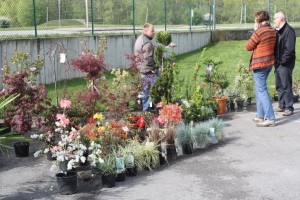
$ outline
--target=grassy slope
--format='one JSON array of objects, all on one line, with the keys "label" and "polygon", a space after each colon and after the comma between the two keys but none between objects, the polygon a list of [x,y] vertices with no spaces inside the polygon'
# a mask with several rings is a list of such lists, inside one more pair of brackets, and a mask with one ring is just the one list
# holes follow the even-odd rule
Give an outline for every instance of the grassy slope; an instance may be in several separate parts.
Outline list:
[{"label": "grassy slope", "polygon": [[[233,83],[235,75],[237,71],[237,67],[240,62],[244,62],[245,67],[248,67],[249,62],[251,54],[251,52],[246,51],[245,46],[245,41],[222,41],[217,43],[211,44],[206,47],[206,54],[207,56],[219,59],[224,62],[219,66],[221,70],[227,71],[227,76],[229,79],[230,83]],[[191,77],[195,64],[197,63],[201,64],[200,56],[202,49],[200,49],[195,51],[184,54],[177,56],[177,62],[181,76],[187,77]],[[300,61],[300,51],[296,51],[296,58],[297,56],[296,65],[293,74],[295,79],[299,79],[300,71],[299,67],[297,67]],[[274,84],[274,71],[272,71],[269,77],[267,82],[269,86]],[[300,49],[300,38],[297,38],[296,49]],[[205,73],[205,66],[201,65],[201,74]]]}]

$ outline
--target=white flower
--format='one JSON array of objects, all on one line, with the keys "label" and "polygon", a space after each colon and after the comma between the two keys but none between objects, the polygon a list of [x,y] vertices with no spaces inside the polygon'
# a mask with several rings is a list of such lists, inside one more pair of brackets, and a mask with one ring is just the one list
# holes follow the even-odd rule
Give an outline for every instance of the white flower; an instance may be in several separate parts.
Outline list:
[{"label": "white flower", "polygon": [[37,134],[32,134],[30,137],[33,139],[36,139],[40,136]]},{"label": "white flower", "polygon": [[85,156],[81,156],[80,159],[80,160],[83,164],[84,162],[85,164],[86,158]]},{"label": "white flower", "polygon": [[75,161],[76,160],[72,159],[68,162],[67,169],[67,170],[71,170],[73,168]]}]

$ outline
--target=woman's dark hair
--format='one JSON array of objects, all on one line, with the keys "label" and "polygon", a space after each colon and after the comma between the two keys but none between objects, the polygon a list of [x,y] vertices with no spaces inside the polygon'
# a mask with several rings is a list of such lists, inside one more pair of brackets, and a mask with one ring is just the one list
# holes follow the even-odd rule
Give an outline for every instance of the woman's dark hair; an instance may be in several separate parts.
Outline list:
[{"label": "woman's dark hair", "polygon": [[260,11],[256,13],[255,16],[256,19],[258,23],[264,22],[265,21],[269,21],[270,17],[268,12],[266,11]]}]

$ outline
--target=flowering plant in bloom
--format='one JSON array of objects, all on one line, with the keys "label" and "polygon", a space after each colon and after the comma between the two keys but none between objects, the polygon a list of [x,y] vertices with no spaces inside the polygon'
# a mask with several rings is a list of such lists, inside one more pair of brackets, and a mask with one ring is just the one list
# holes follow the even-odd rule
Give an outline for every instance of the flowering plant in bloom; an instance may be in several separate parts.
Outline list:
[{"label": "flowering plant in bloom", "polygon": [[[69,126],[70,125],[70,121],[65,113],[58,113],[56,116],[55,128],[55,132],[60,135],[60,139],[57,145],[53,146],[50,150],[53,157],[56,157],[56,162],[51,168],[52,171],[57,168],[62,172],[66,174],[68,170],[72,170],[76,164],[76,163],[80,162],[85,163],[87,158],[83,155],[87,151],[87,147],[82,143],[81,138],[80,132],[74,128]],[[71,101],[67,100],[61,100],[60,107],[64,109],[70,108]]]},{"label": "flowering plant in bloom", "polygon": [[79,131],[73,128],[72,127],[70,131],[64,129],[64,126],[60,126],[55,130],[60,132],[60,136],[61,138],[57,145],[52,147],[51,150],[52,155],[57,159],[55,164],[51,167],[51,171],[52,171],[58,167],[60,172],[62,172],[66,174],[68,170],[72,170],[75,166],[76,164],[80,162],[84,163],[86,162],[86,158],[83,154],[87,151],[87,147],[81,143]]},{"label": "flowering plant in bloom", "polygon": [[64,109],[70,108],[71,106],[71,101],[69,100],[61,99],[60,103],[60,107]]},{"label": "flowering plant in bloom", "polygon": [[182,115],[181,117],[182,109],[182,108],[176,104],[170,104],[172,105],[167,105],[160,109],[158,118],[157,119],[157,120],[161,125],[166,126],[179,124],[182,120]]},{"label": "flowering plant in bloom", "polygon": [[93,141],[99,139],[100,136],[104,135],[104,132],[106,128],[105,126],[97,126],[97,125],[93,123],[89,123],[85,125],[80,129],[80,131],[84,137],[86,137],[89,141]]},{"label": "flowering plant in bloom", "polygon": [[105,119],[103,115],[101,114],[103,113],[98,113],[94,114],[93,118],[97,125],[100,126],[102,121]]},{"label": "flowering plant in bloom", "polygon": [[57,136],[58,135],[51,131],[49,131],[39,134],[33,134],[30,136],[31,138],[32,139],[44,142],[46,146],[44,149],[39,150],[34,153],[34,157],[37,157],[42,154],[48,153],[50,150],[54,145],[55,139]]}]

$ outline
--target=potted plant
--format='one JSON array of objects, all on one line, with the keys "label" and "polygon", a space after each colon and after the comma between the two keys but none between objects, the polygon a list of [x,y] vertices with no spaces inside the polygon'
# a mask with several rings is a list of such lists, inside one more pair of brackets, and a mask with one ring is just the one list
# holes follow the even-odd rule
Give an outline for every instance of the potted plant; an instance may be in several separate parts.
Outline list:
[{"label": "potted plant", "polygon": [[157,146],[157,150],[159,151],[159,155],[160,165],[164,164],[167,159],[167,154],[166,150],[163,145],[165,142],[165,137],[164,130],[160,128],[159,123],[158,123],[154,121],[150,124],[150,126],[151,127],[147,128],[147,132],[149,136],[150,141],[154,142]]},{"label": "potted plant", "polygon": [[103,159],[103,163],[99,164],[99,170],[101,174],[102,184],[103,187],[107,187],[110,188],[115,187],[116,175],[116,158],[115,156],[111,154],[107,154]]},{"label": "potted plant", "polygon": [[[44,85],[37,84],[35,79],[37,75],[38,75],[44,64],[43,60],[37,60],[32,62],[28,61],[29,59],[29,53],[17,52],[11,57],[11,63],[15,64],[18,68],[18,71],[12,72],[9,65],[5,65],[3,71],[4,69],[3,83],[4,89],[0,95],[5,97],[5,98],[14,94],[19,94],[19,96],[8,106],[4,109],[4,113],[5,117],[4,119],[5,123],[11,126],[12,130],[20,134],[24,134],[32,129],[33,122],[37,127],[41,127],[43,124],[43,119],[42,115],[49,107],[51,105],[50,100],[47,95],[46,89]],[[15,149],[17,154],[22,148],[27,151],[16,156],[29,156],[29,143],[20,141],[14,144]]]},{"label": "potted plant", "polygon": [[176,128],[176,137],[178,141],[179,144],[181,145],[183,154],[192,154],[193,152],[193,136],[191,131],[191,127],[190,126],[183,123],[180,123]]},{"label": "potted plant", "polygon": [[98,76],[100,72],[105,72],[106,70],[106,66],[104,56],[102,52],[101,51],[95,52],[89,51],[88,49],[84,49],[79,57],[71,60],[70,61],[71,66],[75,69],[80,71],[81,72],[85,73],[85,78],[91,82],[89,87],[91,90],[99,92],[99,91],[95,83],[97,82]]},{"label": "potted plant", "polygon": [[70,108],[71,102],[67,101],[63,101],[68,103],[59,104],[64,111],[61,113],[57,113],[56,116],[55,130],[59,135],[60,137],[57,144],[53,146],[50,150],[53,156],[57,159],[52,166],[50,171],[56,171],[56,177],[60,194],[64,194],[64,195],[76,193],[77,191],[77,173],[74,167],[80,162],[85,163],[87,158],[83,155],[87,151],[87,147],[81,142],[81,136],[80,132],[73,127],[70,127],[70,121],[66,113],[66,109]]},{"label": "potted plant", "polygon": [[191,133],[193,137],[194,141],[200,149],[201,148],[205,148],[210,142],[209,131],[210,125],[208,123],[204,122],[197,122],[199,123],[195,123],[193,127],[191,129]]},{"label": "potted plant", "polygon": [[206,50],[205,47],[201,53],[202,63],[206,66],[206,74],[202,76],[204,77],[204,82],[205,82],[210,85],[208,86],[210,87],[209,92],[211,96],[216,102],[218,105],[217,110],[217,114],[220,115],[224,114],[226,111],[226,101],[227,97],[225,96],[224,95],[224,90],[229,86],[229,82],[226,75],[226,72],[222,71],[219,69],[219,65],[222,64],[222,61],[213,59],[213,58],[205,56],[205,52]]},{"label": "potted plant", "polygon": [[175,126],[180,123],[181,123],[182,119],[182,109],[179,105],[175,104],[170,104],[172,105],[166,105],[162,107],[159,111],[159,115],[156,120],[163,127],[165,135],[165,139],[167,143],[167,157],[172,159],[176,159],[177,157],[177,153],[175,144],[176,130]]}]

